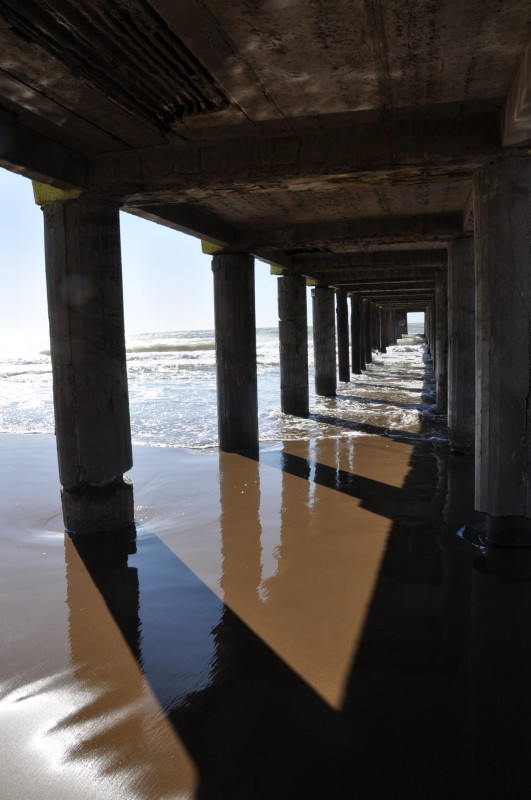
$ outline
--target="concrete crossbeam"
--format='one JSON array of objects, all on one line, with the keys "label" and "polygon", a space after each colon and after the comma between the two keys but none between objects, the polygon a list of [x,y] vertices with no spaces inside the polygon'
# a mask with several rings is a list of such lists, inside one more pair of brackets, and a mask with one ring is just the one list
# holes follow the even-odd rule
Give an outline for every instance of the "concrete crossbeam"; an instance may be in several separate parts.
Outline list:
[{"label": "concrete crossbeam", "polygon": [[302,247],[331,247],[335,245],[350,246],[358,249],[361,243],[434,242],[445,242],[462,235],[462,214],[435,214],[431,215],[361,218],[357,219],[293,224],[288,224],[273,228],[249,228],[237,235],[236,246],[239,250],[252,251],[262,246],[283,251]]},{"label": "concrete crossbeam", "polygon": [[61,188],[84,187],[86,183],[86,175],[87,167],[85,158],[79,153],[34,131],[0,120],[0,166],[14,172],[22,174],[29,178]]},{"label": "concrete crossbeam", "polygon": [[[308,190],[333,191],[348,185],[387,186],[402,181],[409,185],[444,180],[447,176],[467,178],[488,159],[499,153],[499,111],[488,104],[478,104],[465,115],[457,114],[454,106],[437,106],[396,111],[392,122],[369,113],[348,117],[343,126],[329,127],[321,126],[295,133],[247,138],[237,136],[214,143],[175,143],[100,155],[91,165],[90,186],[128,205],[137,205],[197,198],[208,188],[214,191],[236,191],[244,188],[262,192],[272,189]],[[382,148],[382,128],[386,125],[389,142]]]}]

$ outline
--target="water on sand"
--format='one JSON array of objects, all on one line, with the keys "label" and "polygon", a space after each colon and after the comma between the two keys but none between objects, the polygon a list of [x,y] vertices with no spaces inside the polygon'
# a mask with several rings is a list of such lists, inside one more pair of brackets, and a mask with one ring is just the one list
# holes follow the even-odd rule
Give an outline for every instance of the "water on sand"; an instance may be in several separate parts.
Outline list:
[{"label": "water on sand", "polygon": [[[463,792],[527,798],[530,701],[526,667],[531,651],[525,620],[531,605],[525,562],[518,576],[507,576],[508,566],[462,528],[474,519],[471,460],[449,455],[433,402],[433,377],[415,341],[376,359],[362,379],[340,386],[339,397],[315,406],[302,436],[262,442],[259,458],[217,453],[213,448],[136,447],[134,472],[137,530],[105,542],[64,537],[61,524],[53,436],[3,435],[0,465],[0,588],[2,639],[0,666],[0,735],[4,751],[0,798],[195,798],[199,800],[443,797]],[[501,681],[509,667],[512,682]]]}]

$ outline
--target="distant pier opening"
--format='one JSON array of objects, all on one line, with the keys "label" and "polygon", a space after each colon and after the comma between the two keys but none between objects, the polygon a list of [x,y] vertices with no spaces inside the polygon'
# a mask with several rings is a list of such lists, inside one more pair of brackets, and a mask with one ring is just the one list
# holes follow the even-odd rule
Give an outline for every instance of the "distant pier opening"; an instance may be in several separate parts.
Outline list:
[{"label": "distant pier opening", "polygon": [[418,334],[425,334],[425,313],[422,311],[407,312],[407,333],[411,335]]}]

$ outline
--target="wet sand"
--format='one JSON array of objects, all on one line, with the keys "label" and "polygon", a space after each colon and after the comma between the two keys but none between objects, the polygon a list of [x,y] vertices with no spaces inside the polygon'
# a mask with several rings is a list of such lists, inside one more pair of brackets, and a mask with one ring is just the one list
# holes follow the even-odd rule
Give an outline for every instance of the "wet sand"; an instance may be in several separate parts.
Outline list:
[{"label": "wet sand", "polygon": [[466,792],[486,796],[528,797],[530,784],[527,748],[530,743],[531,572],[525,552],[517,561],[482,544],[473,509],[473,460],[452,455],[438,441],[360,435],[270,444],[257,457],[163,448],[135,448],[136,533],[97,540],[65,537],[60,519],[54,437],[3,435],[0,444],[0,595],[2,646],[0,665],[1,798],[196,798],[200,800],[274,798],[441,798]]}]

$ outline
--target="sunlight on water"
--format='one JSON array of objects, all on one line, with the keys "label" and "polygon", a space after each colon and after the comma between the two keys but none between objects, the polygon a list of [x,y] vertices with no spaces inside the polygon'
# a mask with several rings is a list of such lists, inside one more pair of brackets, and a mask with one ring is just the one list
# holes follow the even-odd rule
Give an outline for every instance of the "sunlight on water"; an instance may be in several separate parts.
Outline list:
[{"label": "sunlight on water", "polygon": [[[317,398],[313,392],[313,351],[310,330],[309,343],[310,365],[310,419],[302,419],[281,414],[280,408],[279,349],[277,328],[259,329],[257,333],[257,353],[260,438],[262,442],[339,436],[343,434],[376,433],[417,436],[422,428],[426,436],[426,423],[437,427],[437,416],[433,414],[434,386],[425,382],[425,365],[422,359],[424,346],[416,334],[422,331],[422,324],[410,326],[410,335],[404,337],[384,355],[377,353],[365,373],[352,379],[351,383],[339,383],[336,398]],[[216,363],[214,332],[197,331],[154,332],[133,336],[126,344],[133,443],[154,446],[209,448],[217,446]],[[0,354],[0,373],[3,389],[0,401],[0,432],[35,433],[54,433],[51,366],[50,358],[41,343],[32,350],[29,341],[11,345],[19,354]]]}]

